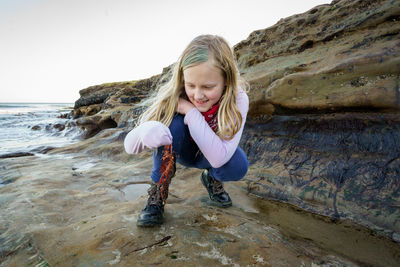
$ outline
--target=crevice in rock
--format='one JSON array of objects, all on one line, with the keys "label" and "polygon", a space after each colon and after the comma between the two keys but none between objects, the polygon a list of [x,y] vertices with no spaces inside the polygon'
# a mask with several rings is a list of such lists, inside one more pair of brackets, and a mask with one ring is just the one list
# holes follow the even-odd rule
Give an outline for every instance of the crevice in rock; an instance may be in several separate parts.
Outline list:
[{"label": "crevice in rock", "polygon": [[314,43],[314,41],[313,40],[309,40],[307,41],[300,46],[297,51],[300,53],[307,49],[312,48]]},{"label": "crevice in rock", "polygon": [[384,20],[387,22],[399,22],[400,18],[400,15],[393,15],[388,17]]},{"label": "crevice in rock", "polygon": [[291,108],[285,107],[274,103],[274,115],[289,115],[312,114],[324,114],[347,113],[388,113],[396,111],[389,108],[383,108],[367,106],[351,107],[337,107],[323,108],[325,109],[319,108]]},{"label": "crevice in rock", "polygon": [[0,155],[0,158],[4,159],[5,158],[10,158],[21,157],[30,156],[34,156],[34,154],[29,152],[17,152],[13,153],[9,153]]},{"label": "crevice in rock", "polygon": [[99,128],[102,130],[110,128],[116,128],[118,125],[115,121],[110,118],[107,119],[99,123]]}]

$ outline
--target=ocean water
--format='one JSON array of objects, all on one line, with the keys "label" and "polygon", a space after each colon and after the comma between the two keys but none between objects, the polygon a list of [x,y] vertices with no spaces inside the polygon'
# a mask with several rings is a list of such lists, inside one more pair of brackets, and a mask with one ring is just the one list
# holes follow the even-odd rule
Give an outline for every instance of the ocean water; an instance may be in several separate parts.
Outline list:
[{"label": "ocean water", "polygon": [[0,150],[0,155],[18,152],[33,152],[48,147],[58,147],[79,141],[79,128],[72,126],[72,120],[65,118],[60,118],[60,115],[68,113],[73,109],[73,103],[0,103],[0,139],[1,143]]}]

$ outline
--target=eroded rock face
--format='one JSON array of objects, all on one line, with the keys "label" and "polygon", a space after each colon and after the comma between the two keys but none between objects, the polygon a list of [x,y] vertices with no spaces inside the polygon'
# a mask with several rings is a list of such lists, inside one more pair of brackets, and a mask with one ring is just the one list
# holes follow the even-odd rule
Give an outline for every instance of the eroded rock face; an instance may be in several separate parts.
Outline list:
[{"label": "eroded rock face", "polygon": [[356,113],[342,113],[340,114],[310,114],[298,116],[275,116],[264,124],[248,124],[244,133],[241,144],[247,153],[252,166],[245,178],[249,184],[248,191],[266,198],[277,199],[297,205],[307,210],[339,219],[348,218],[376,230],[391,236],[400,230],[398,219],[400,215],[400,211],[397,205],[399,200],[400,184],[400,118],[399,114]]},{"label": "eroded rock face", "polygon": [[84,89],[79,92],[81,97],[76,101],[72,115],[77,121],[77,125],[81,127],[84,131],[83,138],[88,138],[92,137],[102,130],[110,128],[132,127],[139,111],[134,105],[150,95],[157,88],[169,80],[171,73],[170,71],[172,66],[163,69],[162,74],[156,75],[148,79],[126,82],[118,82],[93,86]]},{"label": "eroded rock face", "polygon": [[400,26],[398,22],[400,15],[400,2],[391,0],[382,1],[336,1],[330,4],[317,6],[305,13],[292,16],[281,20],[272,27],[254,32],[245,40],[237,44],[234,48],[241,71],[252,87],[250,111],[251,117],[266,114],[285,114],[288,109],[303,113],[313,110],[336,111],[359,109],[400,110],[400,93],[399,84],[400,62]]},{"label": "eroded rock face", "polygon": [[335,1],[330,4],[318,6],[306,12],[283,19],[270,28],[253,32],[248,38],[234,47],[241,72],[251,84],[249,118],[241,143],[248,154],[252,165],[249,173],[246,177],[249,183],[249,191],[261,196],[291,203],[311,211],[337,218],[349,218],[393,237],[400,231],[398,204],[400,200],[400,120],[400,33],[400,1]]}]

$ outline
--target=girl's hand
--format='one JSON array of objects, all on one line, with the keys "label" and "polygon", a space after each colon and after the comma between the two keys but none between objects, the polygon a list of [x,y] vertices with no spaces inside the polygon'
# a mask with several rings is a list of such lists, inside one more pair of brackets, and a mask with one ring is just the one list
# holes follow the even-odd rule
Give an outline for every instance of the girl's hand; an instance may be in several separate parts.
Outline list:
[{"label": "girl's hand", "polygon": [[180,97],[179,100],[178,105],[177,112],[184,115],[188,112],[193,108],[195,108],[195,106],[189,101],[185,99]]},{"label": "girl's hand", "polygon": [[129,154],[137,154],[141,152],[146,147],[151,149],[156,148],[162,146],[171,144],[173,140],[172,135],[168,127],[160,122],[156,121],[146,121],[135,128],[129,132],[125,138],[124,143],[125,150]]}]

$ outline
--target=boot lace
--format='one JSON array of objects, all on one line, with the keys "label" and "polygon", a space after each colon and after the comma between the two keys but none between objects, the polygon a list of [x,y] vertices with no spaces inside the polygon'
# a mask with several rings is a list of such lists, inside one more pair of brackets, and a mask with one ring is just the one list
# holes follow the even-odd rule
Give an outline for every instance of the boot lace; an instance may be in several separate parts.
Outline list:
[{"label": "boot lace", "polygon": [[161,194],[157,184],[152,184],[150,188],[148,190],[148,194],[149,196],[147,206],[153,205],[157,205],[158,206],[162,204],[161,198]]},{"label": "boot lace", "polygon": [[223,187],[223,183],[218,181],[215,179],[211,177],[210,177],[212,181],[212,187],[213,193],[219,195],[217,194],[225,193],[225,191]]}]

